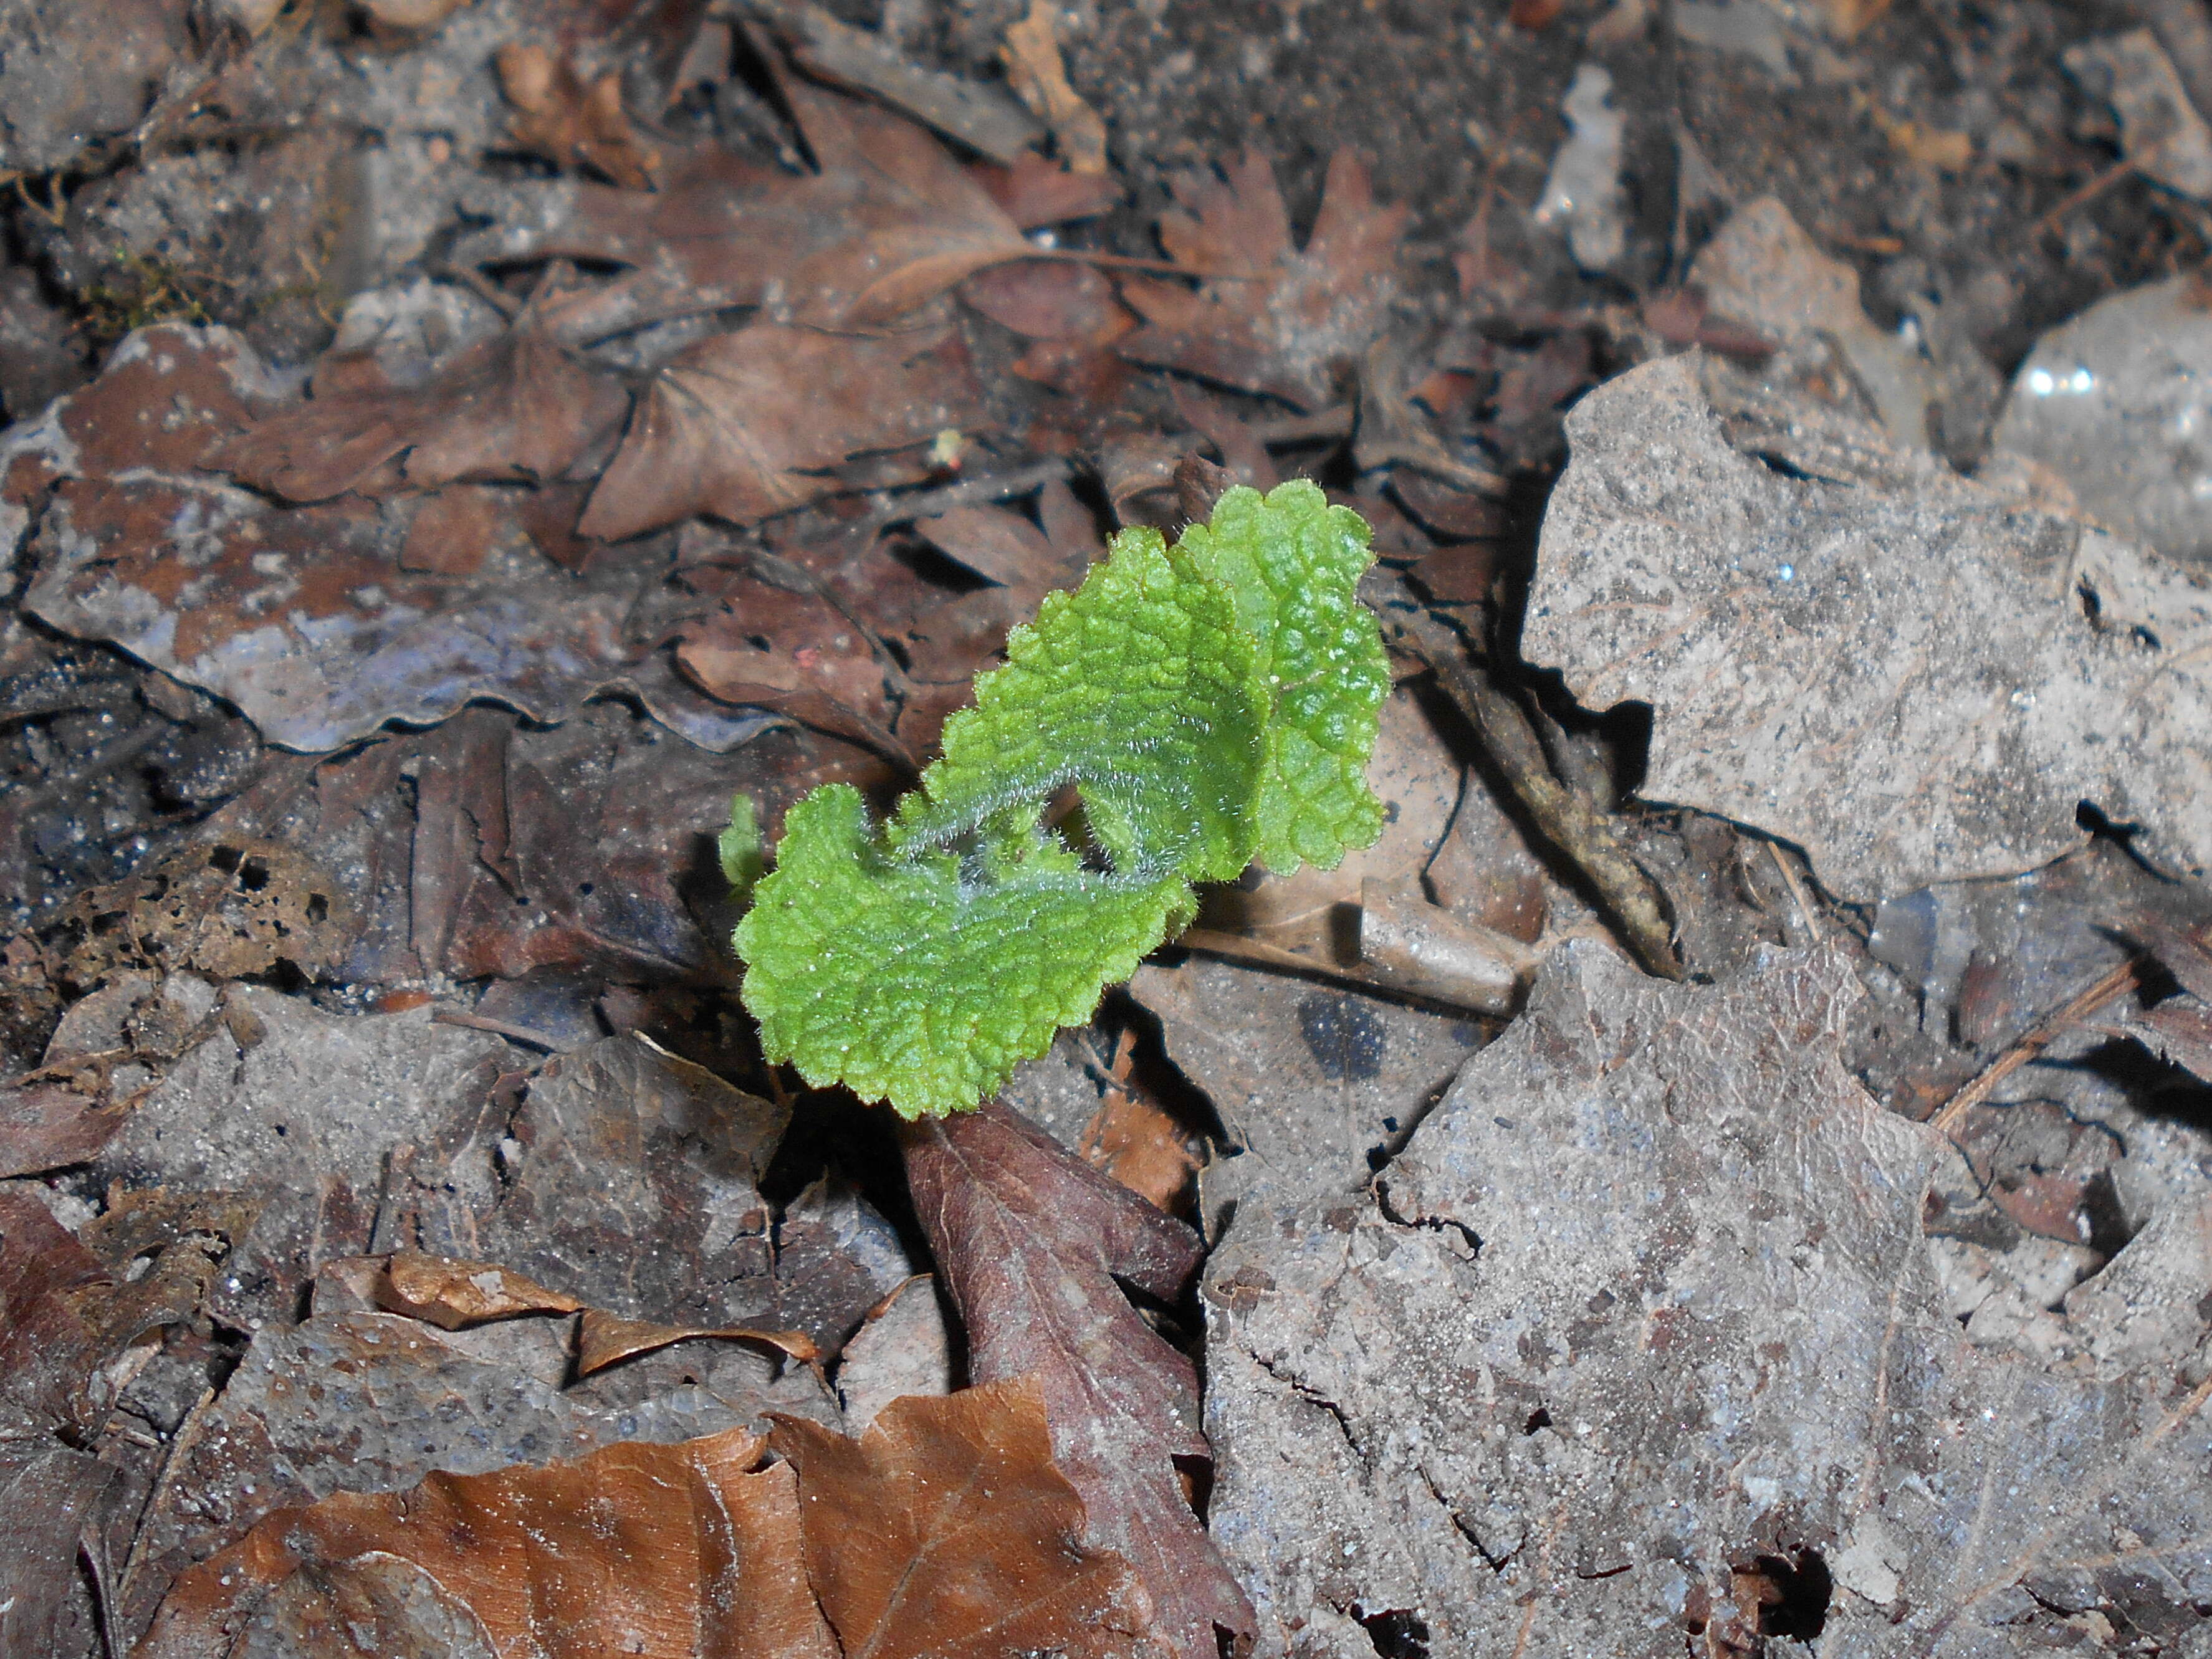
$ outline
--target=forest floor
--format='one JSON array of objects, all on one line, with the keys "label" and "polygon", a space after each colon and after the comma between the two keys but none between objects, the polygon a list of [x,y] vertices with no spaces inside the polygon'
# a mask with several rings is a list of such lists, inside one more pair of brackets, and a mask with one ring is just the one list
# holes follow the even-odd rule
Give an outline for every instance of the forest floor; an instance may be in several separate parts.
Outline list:
[{"label": "forest floor", "polygon": [[[0,26],[0,1656],[1131,1655],[2199,1654],[2212,1639],[2212,15],[2196,0],[25,0]],[[1369,773],[1386,825],[1336,870],[1247,874],[978,1112],[918,1125],[767,1060],[742,1001],[720,831],[747,800],[772,850],[790,806],[824,783],[896,800],[1018,625],[1133,526],[1174,532],[1228,489],[1309,477],[1368,521],[1391,683]]]}]

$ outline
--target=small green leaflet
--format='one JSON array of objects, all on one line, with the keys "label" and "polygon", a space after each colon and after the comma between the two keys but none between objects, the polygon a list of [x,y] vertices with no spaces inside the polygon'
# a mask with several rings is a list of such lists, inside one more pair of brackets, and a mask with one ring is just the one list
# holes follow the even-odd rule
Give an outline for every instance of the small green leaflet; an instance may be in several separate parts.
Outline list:
[{"label": "small green leaflet", "polygon": [[[1364,777],[1389,676],[1375,622],[1355,597],[1370,556],[1366,524],[1298,480],[1267,494],[1235,488],[1171,549],[1153,531],[1123,531],[1077,592],[1048,596],[1036,622],[1009,636],[1006,665],[978,678],[975,705],[946,722],[943,752],[885,826],[872,825],[859,794],[845,785],[818,788],[789,811],[775,872],[760,880],[735,942],[746,967],[743,992],[771,1061],[792,1061],[813,1085],[841,1081],[913,1118],[971,1109],[998,1089],[1019,1061],[1043,1053],[1058,1027],[1089,1018],[1101,994],[1195,914],[1194,882],[1233,879],[1256,857],[1281,874],[1305,861],[1328,868],[1379,834],[1382,812]],[[1077,843],[1040,817],[1068,784],[1080,798]]]}]

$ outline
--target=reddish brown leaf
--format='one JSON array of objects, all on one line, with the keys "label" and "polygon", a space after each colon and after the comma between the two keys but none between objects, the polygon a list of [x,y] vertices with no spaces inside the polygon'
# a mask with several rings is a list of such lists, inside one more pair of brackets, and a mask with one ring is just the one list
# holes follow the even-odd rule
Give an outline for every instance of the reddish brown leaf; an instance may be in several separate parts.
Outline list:
[{"label": "reddish brown leaf", "polygon": [[120,1111],[106,1110],[73,1088],[53,1083],[16,1085],[0,1091],[0,1178],[11,1178],[82,1162],[94,1157],[113,1137],[123,1121]]},{"label": "reddish brown leaf", "polygon": [[404,483],[423,489],[462,480],[555,479],[620,416],[626,399],[619,384],[571,356],[530,317],[506,333],[462,351],[420,389],[345,392],[277,411],[222,448],[215,462],[243,481],[296,501],[325,501],[362,483],[375,468],[402,454]]},{"label": "reddish brown leaf", "polygon": [[575,1312],[583,1307],[578,1298],[549,1289],[524,1276],[488,1262],[459,1260],[403,1249],[389,1258],[371,1291],[375,1304],[391,1312],[405,1314],[449,1331],[481,1322],[528,1314]]},{"label": "reddish brown leaf", "polygon": [[1002,1106],[991,1104],[975,1113],[902,1126],[913,1203],[969,1336],[969,1376],[980,1384],[1036,1373],[1048,1411],[1055,1457],[1087,1507],[1086,1542],[1122,1554],[1153,1599],[1155,1627],[1183,1659],[1215,1659],[1217,1626],[1249,1639],[1253,1612],[1186,1501],[1175,1460],[1211,1461],[1200,1426],[1195,1369],[1138,1316],[1115,1281],[1171,1302],[1182,1296],[1204,1254],[1199,1235],[1083,1163]]},{"label": "reddish brown leaf", "polygon": [[1349,151],[1340,151],[1330,164],[1322,207],[1303,252],[1292,245],[1288,216],[1269,163],[1249,150],[1220,178],[1204,173],[1185,174],[1172,185],[1181,207],[1162,216],[1160,239],[1176,264],[1206,280],[1196,292],[1146,278],[1124,281],[1123,295],[1147,325],[1119,343],[1120,354],[1133,362],[1181,369],[1246,391],[1270,393],[1305,410],[1332,402],[1346,374],[1380,331],[1396,288],[1395,264],[1407,209],[1376,205],[1367,167]]},{"label": "reddish brown leaf", "polygon": [[517,43],[501,47],[494,58],[502,91],[518,112],[510,120],[510,133],[520,146],[562,167],[582,165],[599,172],[620,187],[635,191],[652,189],[661,158],[631,124],[623,106],[620,75],[610,71],[588,85],[579,76],[571,57],[557,57],[542,46]]},{"label": "reddish brown leaf", "polygon": [[1036,594],[1079,584],[1091,561],[1104,550],[1092,522],[1066,483],[1056,481],[1043,487],[1037,501],[1042,528],[1020,514],[1000,507],[964,507],[916,522],[915,530],[949,557],[991,582]]},{"label": "reddish brown leaf", "polygon": [[100,1413],[84,1395],[88,1374],[106,1356],[100,1333],[79,1311],[82,1292],[107,1282],[109,1273],[98,1259],[57,1222],[43,1203],[26,1191],[0,1192],[0,1308],[5,1308],[5,1322],[0,1325],[0,1401],[32,1416],[44,1426],[88,1428]]},{"label": "reddish brown leaf", "polygon": [[2119,1030],[2140,1042],[2158,1056],[2208,1082],[2212,1082],[2212,1009],[2191,998],[2173,999],[2121,1024]]},{"label": "reddish brown leaf", "polygon": [[410,1492],[367,1496],[348,1493],[265,1516],[243,1540],[179,1576],[137,1654],[140,1659],[199,1659],[231,1653],[247,1628],[267,1626],[290,1637],[288,1651],[444,1652],[463,1631],[497,1652],[556,1659],[596,1659],[612,1653],[684,1659],[703,1654],[778,1659],[836,1659],[836,1650],[805,1581],[796,1494],[787,1467],[756,1471],[761,1440],[735,1429],[676,1445],[619,1444],[571,1462],[469,1476],[433,1473]]},{"label": "reddish brown leaf", "polygon": [[[617,540],[704,512],[747,524],[836,492],[842,485],[822,472],[861,452],[895,449],[923,442],[944,428],[969,428],[983,419],[978,397],[957,340],[943,329],[884,337],[839,336],[758,323],[738,332],[714,337],[683,352],[659,374],[641,401],[623,446],[596,488],[578,528],[586,536]],[[907,476],[926,477],[927,463],[917,459]]]},{"label": "reddish brown leaf", "polygon": [[69,1632],[61,1625],[64,1607],[78,1581],[79,1536],[95,1524],[99,1501],[119,1471],[115,1463],[67,1445],[15,1419],[0,1418],[0,1562],[5,1562],[6,1607],[0,1609],[0,1638],[10,1659],[85,1651],[81,1632]]},{"label": "reddish brown leaf", "polygon": [[1054,1465],[1042,1383],[1024,1376],[939,1398],[905,1397],[885,1407],[858,1442],[802,1420],[778,1418],[770,1444],[797,1469],[808,1573],[845,1653],[878,1659],[985,1659],[1044,1649],[1072,1656],[1153,1655],[1147,1597],[1121,1557],[1085,1544],[1085,1503]]}]

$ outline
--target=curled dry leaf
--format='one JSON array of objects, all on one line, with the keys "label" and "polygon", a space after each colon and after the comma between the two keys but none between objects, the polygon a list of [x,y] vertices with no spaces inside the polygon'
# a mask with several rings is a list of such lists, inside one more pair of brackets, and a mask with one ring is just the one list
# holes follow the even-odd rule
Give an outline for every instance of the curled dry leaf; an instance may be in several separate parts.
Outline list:
[{"label": "curled dry leaf", "polygon": [[516,43],[501,47],[494,58],[502,91],[518,112],[510,120],[510,133],[520,146],[562,167],[581,164],[604,175],[617,186],[634,191],[652,189],[661,158],[631,123],[623,107],[620,75],[611,70],[587,84],[577,72],[572,56],[557,56],[542,46]]},{"label": "curled dry leaf", "polygon": [[1121,1557],[1085,1542],[1085,1503],[1054,1463],[1043,1383],[1022,1376],[939,1398],[905,1397],[886,1406],[857,1442],[806,1421],[778,1419],[769,1443],[797,1469],[807,1571],[844,1652],[881,1659],[982,1659],[1045,1650],[1081,1659],[1158,1655],[1148,1634],[1151,1601]]},{"label": "curled dry leaf", "polygon": [[971,1113],[900,1126],[915,1211],[969,1334],[970,1377],[985,1384],[1034,1373],[1052,1427],[1054,1455],[1086,1508],[1085,1543],[1123,1556],[1152,1600],[1154,1630],[1183,1659],[1214,1659],[1218,1628],[1241,1638],[1252,1631],[1252,1610],[1185,1499],[1176,1460],[1211,1461],[1199,1423],[1199,1385],[1193,1364],[1139,1317],[1115,1280],[1171,1303],[1183,1293],[1204,1253],[1199,1235],[1095,1170],[999,1104]]},{"label": "curled dry leaf", "polygon": [[714,1328],[668,1325],[629,1319],[593,1310],[585,1312],[578,1328],[577,1375],[588,1376],[629,1358],[689,1340],[703,1340],[751,1342],[771,1347],[801,1363],[811,1363],[822,1358],[818,1346],[803,1332],[739,1326]]},{"label": "curled dry leaf", "polygon": [[834,1659],[837,1650],[806,1583],[794,1480],[788,1465],[759,1468],[759,1437],[736,1428],[675,1445],[618,1444],[574,1462],[471,1475],[433,1473],[406,1493],[344,1494],[267,1516],[242,1541],[180,1576],[137,1654],[143,1659],[198,1659],[234,1652],[249,1629],[289,1635],[295,1650],[533,1655],[538,1659],[594,1659],[612,1652],[664,1659],[728,1654],[755,1659]]},{"label": "curled dry leaf", "polygon": [[424,489],[462,480],[555,480],[621,417],[628,400],[618,381],[574,358],[527,314],[514,329],[459,352],[421,387],[349,390],[274,411],[214,453],[210,462],[246,483],[295,501],[323,501],[363,483],[368,474],[398,456],[405,484]]},{"label": "curled dry leaf", "polygon": [[522,1275],[489,1262],[459,1260],[404,1249],[393,1254],[374,1284],[375,1303],[388,1311],[408,1315],[449,1331],[481,1322],[529,1314],[577,1312],[583,1305],[576,1297],[550,1290]]},{"label": "curled dry leaf", "polygon": [[[586,536],[618,540],[705,512],[747,524],[836,492],[842,486],[824,471],[860,452],[898,449],[927,441],[944,428],[970,429],[984,419],[978,393],[956,337],[942,328],[876,337],[836,335],[758,323],[738,332],[714,337],[683,352],[657,375],[641,400],[623,444],[596,488],[578,528]],[[918,458],[904,475],[926,477],[928,463]]]},{"label": "curled dry leaf", "polygon": [[120,1127],[121,1113],[106,1109],[76,1089],[60,1083],[16,1084],[0,1091],[0,1179],[12,1178],[86,1161],[97,1155]]},{"label": "curled dry leaf", "polygon": [[[63,632],[112,641],[169,674],[230,700],[276,744],[312,751],[334,750],[392,720],[431,724],[479,696],[500,700],[548,724],[566,720],[601,689],[630,689],[665,722],[705,748],[725,751],[760,731],[765,717],[720,709],[677,680],[653,641],[629,638],[623,623],[662,572],[645,561],[566,577],[527,549],[489,554],[467,580],[398,568],[413,501],[374,502],[349,494],[318,505],[284,508],[198,469],[211,451],[282,404],[283,391],[251,348],[228,329],[161,325],[137,332],[116,349],[100,379],[56,406],[41,427],[21,436],[8,477],[14,508],[29,521],[36,564],[25,608]],[[510,462],[459,428],[446,434],[423,429],[440,471]],[[137,418],[148,408],[172,411],[160,422]]]},{"label": "curled dry leaf", "polygon": [[1182,369],[1247,392],[1270,393],[1306,410],[1328,404],[1382,329],[1396,284],[1398,246],[1409,210],[1376,204],[1367,166],[1349,151],[1339,151],[1329,165],[1321,210],[1303,251],[1292,244],[1289,218],[1270,164],[1249,149],[1218,179],[1209,173],[1186,173],[1173,183],[1179,208],[1162,216],[1160,239],[1176,264],[1204,280],[1196,292],[1149,278],[1125,280],[1122,295],[1146,319],[1146,326],[1118,343],[1119,354],[1138,363]]}]

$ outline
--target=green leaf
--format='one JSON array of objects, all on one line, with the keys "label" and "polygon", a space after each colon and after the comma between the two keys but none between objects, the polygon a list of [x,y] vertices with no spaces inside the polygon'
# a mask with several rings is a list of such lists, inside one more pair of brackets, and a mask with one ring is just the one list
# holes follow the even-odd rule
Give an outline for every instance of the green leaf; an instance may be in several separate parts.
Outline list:
[{"label": "green leaf", "polygon": [[1036,621],[1009,635],[1006,666],[979,677],[976,704],[946,720],[941,756],[902,805],[893,836],[900,846],[944,845],[1012,805],[1043,802],[1066,782],[1078,783],[1090,831],[1121,873],[1147,877],[1174,870],[1193,879],[1229,879],[1242,872],[1254,853],[1254,803],[1264,763],[1267,696],[1253,638],[1239,627],[1231,593],[1216,582],[1194,580],[1171,560],[1157,531],[1124,531],[1077,592],[1048,595]]},{"label": "green leaf", "polygon": [[[1382,813],[1363,776],[1389,675],[1375,623],[1355,595],[1370,557],[1363,521],[1302,482],[1268,493],[1235,489],[1171,550],[1154,531],[1124,531],[1077,592],[1048,596],[1036,622],[1010,636],[1006,666],[979,678],[975,706],[947,720],[942,755],[881,829],[848,786],[819,788],[789,812],[775,871],[760,881],[735,941],[747,967],[743,990],[770,1061],[791,1061],[816,1085],[840,1080],[912,1117],[974,1108],[1065,1025],[1089,1018],[1101,994],[1194,914],[1194,882],[1236,878],[1257,854],[1279,872],[1305,860],[1328,866],[1379,832]],[[1040,817],[1067,785],[1074,785],[1097,868]]]},{"label": "green leaf", "polygon": [[1249,488],[1232,488],[1219,499],[1209,526],[1188,528],[1176,551],[1194,571],[1224,583],[1234,595],[1239,623],[1259,645],[1259,669],[1269,690],[1268,751],[1258,807],[1258,855],[1272,872],[1288,875],[1303,861],[1333,869],[1349,850],[1371,843],[1382,830],[1382,805],[1365,784],[1365,770],[1391,681],[1374,619],[1357,599],[1357,583],[1372,561],[1368,526],[1351,510],[1332,505],[1311,482],[1294,479],[1262,495]]},{"label": "green leaf", "polygon": [[771,1060],[793,1061],[811,1083],[846,1082],[865,1098],[885,1098],[908,1118],[969,1109],[996,1090],[1019,1061],[1044,1052],[1058,1027],[1089,1018],[1105,985],[1126,979],[1171,927],[1186,923],[1194,906],[1190,884],[1173,872],[1146,882],[1087,872],[1062,843],[1041,833],[985,879],[951,852],[908,858],[887,849],[871,829],[863,801],[849,786],[832,785],[812,793],[789,812],[776,872],[761,884],[736,940],[748,967],[743,991]]}]

